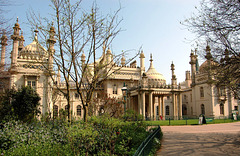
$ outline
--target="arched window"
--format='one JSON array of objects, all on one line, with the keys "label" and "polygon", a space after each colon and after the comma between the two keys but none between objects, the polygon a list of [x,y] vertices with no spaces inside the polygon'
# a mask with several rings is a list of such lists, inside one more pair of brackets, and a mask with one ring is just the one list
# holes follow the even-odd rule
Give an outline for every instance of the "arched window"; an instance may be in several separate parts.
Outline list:
[{"label": "arched window", "polygon": [[81,116],[81,106],[79,104],[77,107],[77,116]]},{"label": "arched window", "polygon": [[166,115],[169,115],[169,106],[166,106]]},{"label": "arched window", "polygon": [[224,106],[221,102],[220,107],[220,114],[223,115],[224,115]]},{"label": "arched window", "polygon": [[203,87],[200,87],[200,97],[204,97],[204,91]]},{"label": "arched window", "polygon": [[204,104],[201,104],[201,114],[205,114],[205,108]]},{"label": "arched window", "polygon": [[58,117],[58,107],[59,106],[55,105],[53,107],[53,116],[54,118]]}]

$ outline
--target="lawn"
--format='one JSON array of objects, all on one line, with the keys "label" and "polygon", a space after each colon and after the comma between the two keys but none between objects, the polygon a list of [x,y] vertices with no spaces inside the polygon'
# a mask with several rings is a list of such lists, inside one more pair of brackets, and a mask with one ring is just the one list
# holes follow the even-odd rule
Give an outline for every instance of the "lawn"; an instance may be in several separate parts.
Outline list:
[{"label": "lawn", "polygon": [[[165,120],[149,121],[143,121],[149,126],[158,126],[158,125],[162,126],[166,126],[171,125],[171,126],[184,125],[198,125],[198,121],[200,120],[197,119],[189,119],[185,120]],[[208,120],[207,118],[207,124],[215,124],[224,123],[237,122],[231,119],[212,119]]]}]

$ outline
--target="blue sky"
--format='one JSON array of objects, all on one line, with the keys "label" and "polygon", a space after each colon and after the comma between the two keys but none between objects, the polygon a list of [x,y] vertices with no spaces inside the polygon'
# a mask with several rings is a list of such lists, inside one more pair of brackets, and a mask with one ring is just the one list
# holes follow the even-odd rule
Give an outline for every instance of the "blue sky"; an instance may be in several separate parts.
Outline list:
[{"label": "blue sky", "polygon": [[[103,15],[114,11],[119,8],[120,3],[122,8],[118,16],[123,19],[120,28],[124,30],[115,39],[111,46],[113,52],[117,54],[123,50],[138,49],[142,46],[145,56],[145,60],[146,72],[149,66],[150,53],[152,53],[154,62],[154,66],[166,79],[169,84],[171,81],[171,72],[170,67],[172,60],[175,65],[175,72],[178,82],[181,82],[185,80],[185,71],[190,70],[189,59],[191,49],[194,49],[194,42],[189,42],[188,40],[194,39],[194,35],[187,31],[180,23],[180,22],[191,15],[195,10],[195,6],[199,6],[199,0],[95,0],[97,3]],[[25,46],[31,43],[32,39],[31,38],[33,34],[30,30],[30,28],[27,22],[26,14],[31,7],[35,11],[43,16],[49,16],[50,11],[49,2],[51,0],[21,0],[15,5],[8,7],[9,13],[8,11],[7,17],[12,19],[9,23],[14,24],[18,16],[19,18],[19,23],[26,41],[25,42]],[[91,7],[93,0],[83,0],[83,5],[86,10]],[[136,59],[139,66],[139,58]]]}]

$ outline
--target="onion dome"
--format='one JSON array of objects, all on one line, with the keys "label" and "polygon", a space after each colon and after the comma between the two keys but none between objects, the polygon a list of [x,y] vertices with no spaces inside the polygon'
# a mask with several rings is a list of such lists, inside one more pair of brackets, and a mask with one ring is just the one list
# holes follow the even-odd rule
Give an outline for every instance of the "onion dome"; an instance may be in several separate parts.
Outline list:
[{"label": "onion dome", "polygon": [[145,58],[143,51],[141,51],[140,56],[140,58]]},{"label": "onion dome", "polygon": [[158,72],[157,71],[154,67],[152,61],[153,63],[152,55],[151,53],[150,60],[150,66],[147,72],[146,73],[147,76],[150,84],[153,85],[162,85],[166,84],[166,80],[163,75]]},{"label": "onion dome", "polygon": [[107,53],[107,55],[111,55],[111,51],[110,48],[108,48]]},{"label": "onion dome", "polygon": [[47,57],[47,53],[48,54],[46,49],[39,44],[37,37],[37,32],[39,32],[35,30],[35,36],[34,41],[30,44],[24,47],[20,52],[20,58],[23,59],[42,59],[43,57]]},{"label": "onion dome", "polygon": [[[210,69],[209,65],[209,61],[207,59],[205,62],[203,62],[199,68],[199,72],[201,73],[205,73]],[[214,66],[218,65],[218,63],[212,60],[209,60],[211,61],[210,66]]]}]

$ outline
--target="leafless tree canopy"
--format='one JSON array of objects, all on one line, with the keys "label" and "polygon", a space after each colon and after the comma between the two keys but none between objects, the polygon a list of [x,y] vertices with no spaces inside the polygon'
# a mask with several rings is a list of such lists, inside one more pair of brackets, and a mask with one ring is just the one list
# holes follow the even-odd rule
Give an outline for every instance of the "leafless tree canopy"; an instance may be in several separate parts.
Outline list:
[{"label": "leafless tree canopy", "polygon": [[240,54],[239,56],[240,42],[240,0],[202,0],[199,8],[196,7],[197,13],[192,15],[192,16],[184,21],[183,25],[187,26],[188,30],[196,34],[197,35],[196,39],[201,50],[203,54],[199,55],[205,55],[205,51],[206,43],[208,41],[211,47],[211,51],[214,61],[218,62],[218,66],[214,67],[216,71],[215,73],[216,83],[220,85],[221,84],[227,85],[231,88],[236,92],[239,90],[240,78],[240,73],[239,69],[240,65]]},{"label": "leafless tree canopy", "polygon": [[[101,62],[97,63],[92,63],[97,61],[97,56],[106,52],[108,47],[110,46],[113,40],[121,30],[119,25],[122,19],[118,20],[118,14],[121,9],[121,7],[112,14],[100,15],[99,10],[95,2],[93,3],[92,8],[87,11],[81,8],[81,0],[77,1],[73,3],[68,0],[51,0],[52,4],[52,8],[54,11],[53,22],[46,18],[42,18],[34,12],[30,12],[28,16],[30,22],[33,26],[38,28],[43,41],[47,41],[49,35],[48,31],[51,26],[55,26],[56,36],[55,53],[53,57],[54,61],[54,67],[60,71],[66,85],[66,90],[61,90],[68,101],[69,109],[70,107],[69,100],[71,84],[72,86],[73,84],[80,96],[84,111],[84,118],[86,122],[88,112],[88,108],[91,104],[94,91],[105,79],[115,71],[121,69],[119,68],[112,70],[116,63],[118,63],[124,52],[120,52],[120,54],[114,54],[110,62],[106,63]],[[126,61],[126,64],[131,61],[134,57]],[[137,56],[139,52],[137,52],[135,57]],[[85,55],[84,59],[81,55]],[[70,108],[69,111],[70,116]]]}]

